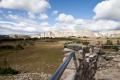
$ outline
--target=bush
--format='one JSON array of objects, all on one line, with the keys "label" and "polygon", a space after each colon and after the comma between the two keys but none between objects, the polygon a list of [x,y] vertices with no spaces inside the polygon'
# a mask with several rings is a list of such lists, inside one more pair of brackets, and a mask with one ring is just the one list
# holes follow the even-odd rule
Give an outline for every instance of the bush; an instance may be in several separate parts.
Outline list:
[{"label": "bush", "polygon": [[20,44],[19,43],[16,47],[17,50],[21,50],[25,48]]},{"label": "bush", "polygon": [[112,48],[116,50],[114,51],[119,51],[119,48],[116,46],[115,46]]},{"label": "bush", "polygon": [[89,37],[83,36],[83,38],[87,38]]},{"label": "bush", "polygon": [[89,53],[89,47],[84,47],[83,49],[84,53]]},{"label": "bush", "polygon": [[113,45],[113,42],[112,41],[107,39],[106,44],[107,45]]},{"label": "bush", "polygon": [[11,45],[2,45],[1,47],[0,45],[0,49],[15,49],[15,46]]},{"label": "bush", "polygon": [[117,45],[120,45],[120,41],[118,39],[117,41]]},{"label": "bush", "polygon": [[76,43],[81,43],[81,41],[79,40],[77,40]]},{"label": "bush", "polygon": [[84,45],[88,45],[90,43],[86,41],[81,43]]},{"label": "bush", "polygon": [[10,74],[14,75],[19,73],[19,71],[15,70],[10,67],[6,68],[0,68],[0,75],[5,75]]}]

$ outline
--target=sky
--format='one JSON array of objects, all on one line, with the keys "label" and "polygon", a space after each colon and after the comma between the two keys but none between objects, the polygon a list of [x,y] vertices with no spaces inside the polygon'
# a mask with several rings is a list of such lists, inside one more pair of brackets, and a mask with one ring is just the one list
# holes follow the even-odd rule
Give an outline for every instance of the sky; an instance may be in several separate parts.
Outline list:
[{"label": "sky", "polygon": [[0,34],[31,34],[43,32],[47,31],[58,30],[71,30],[75,31],[84,30],[99,31],[118,30],[120,29],[120,0],[0,0]]}]

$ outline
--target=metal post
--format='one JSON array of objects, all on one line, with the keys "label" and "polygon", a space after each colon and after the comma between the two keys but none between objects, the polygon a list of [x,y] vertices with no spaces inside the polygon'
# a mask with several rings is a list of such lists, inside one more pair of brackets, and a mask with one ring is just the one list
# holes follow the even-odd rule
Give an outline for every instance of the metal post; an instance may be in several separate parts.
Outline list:
[{"label": "metal post", "polygon": [[71,52],[71,53],[68,57],[64,62],[65,63],[61,64],[54,74],[51,78],[50,80],[59,80],[61,77],[63,73],[67,67],[72,58],[73,58],[75,65],[77,71],[78,64],[77,66],[77,60],[75,54],[75,52]]}]

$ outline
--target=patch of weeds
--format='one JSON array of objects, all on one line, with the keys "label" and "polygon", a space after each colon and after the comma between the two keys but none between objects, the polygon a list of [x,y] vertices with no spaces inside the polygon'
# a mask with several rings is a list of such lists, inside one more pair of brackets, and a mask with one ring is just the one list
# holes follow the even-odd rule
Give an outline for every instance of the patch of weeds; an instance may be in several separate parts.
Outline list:
[{"label": "patch of weeds", "polygon": [[10,67],[6,68],[0,68],[0,75],[7,75],[11,74],[14,75],[19,73],[19,71],[15,70]]}]

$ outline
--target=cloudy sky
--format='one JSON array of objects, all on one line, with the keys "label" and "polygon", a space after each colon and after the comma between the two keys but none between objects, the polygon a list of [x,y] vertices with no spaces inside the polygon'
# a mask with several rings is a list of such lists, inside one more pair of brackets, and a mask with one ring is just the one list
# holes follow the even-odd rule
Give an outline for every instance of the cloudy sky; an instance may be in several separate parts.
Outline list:
[{"label": "cloudy sky", "polygon": [[68,30],[66,29],[78,31],[84,29],[86,29],[94,31],[99,31],[116,30],[120,29],[120,0],[0,0],[0,34],[14,34],[19,33],[24,34],[33,33],[37,33],[45,31],[58,30]]}]

